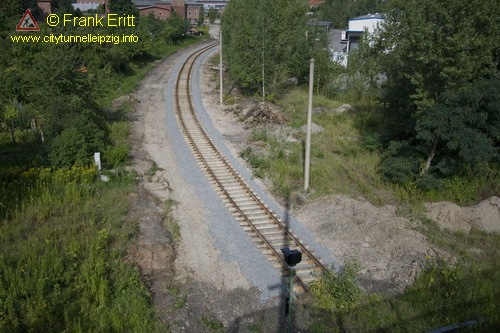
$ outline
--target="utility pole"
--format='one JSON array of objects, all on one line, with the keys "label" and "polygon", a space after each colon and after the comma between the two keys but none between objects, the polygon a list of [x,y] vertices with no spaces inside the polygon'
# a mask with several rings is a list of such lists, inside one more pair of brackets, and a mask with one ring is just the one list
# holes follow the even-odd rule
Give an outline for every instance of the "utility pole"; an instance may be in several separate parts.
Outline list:
[{"label": "utility pole", "polygon": [[305,164],[304,187],[304,191],[308,192],[307,191],[309,187],[309,176],[310,156],[311,134],[312,112],[313,82],[314,84],[314,58],[310,58],[310,68],[309,91],[308,103],[307,126],[306,138],[305,157]]},{"label": "utility pole", "polygon": [[220,101],[221,107],[223,104],[223,73],[222,54],[222,32],[223,31],[219,30],[219,42],[220,60],[219,68],[220,66]]}]

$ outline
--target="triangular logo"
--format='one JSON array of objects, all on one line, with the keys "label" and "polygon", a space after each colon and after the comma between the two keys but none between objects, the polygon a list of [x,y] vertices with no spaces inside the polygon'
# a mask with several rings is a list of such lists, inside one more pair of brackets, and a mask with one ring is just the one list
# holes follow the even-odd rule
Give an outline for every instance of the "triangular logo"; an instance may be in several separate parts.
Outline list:
[{"label": "triangular logo", "polygon": [[16,31],[40,31],[40,29],[30,10],[28,9],[27,9],[16,28]]}]

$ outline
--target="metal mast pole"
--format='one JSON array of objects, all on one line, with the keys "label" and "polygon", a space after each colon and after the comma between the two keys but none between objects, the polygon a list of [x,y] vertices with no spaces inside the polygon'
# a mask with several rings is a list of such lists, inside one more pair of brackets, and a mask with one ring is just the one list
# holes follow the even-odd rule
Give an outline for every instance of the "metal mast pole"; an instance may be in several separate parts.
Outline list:
[{"label": "metal mast pole", "polygon": [[220,67],[220,101],[221,107],[223,104],[223,73],[222,54],[222,32],[223,31],[219,30],[219,43],[220,59],[219,69]]},{"label": "metal mast pole", "polygon": [[304,191],[307,191],[309,187],[309,176],[310,156],[311,134],[312,112],[313,82],[314,84],[314,61],[315,61],[312,57],[310,60],[310,68],[309,91],[308,103],[307,126],[306,138],[305,157],[305,164],[304,187]]}]

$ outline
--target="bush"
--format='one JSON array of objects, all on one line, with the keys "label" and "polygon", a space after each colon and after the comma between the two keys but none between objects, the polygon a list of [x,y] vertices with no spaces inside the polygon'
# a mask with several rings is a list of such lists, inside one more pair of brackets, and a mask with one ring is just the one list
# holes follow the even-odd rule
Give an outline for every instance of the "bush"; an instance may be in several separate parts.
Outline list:
[{"label": "bush", "polygon": [[395,183],[400,183],[402,184],[413,180],[414,176],[418,170],[418,161],[410,155],[412,150],[411,145],[405,141],[392,141],[381,164],[382,176],[383,180]]},{"label": "bush", "polygon": [[106,167],[116,167],[124,164],[128,161],[129,157],[129,148],[126,144],[122,144],[115,146],[110,146],[106,149],[103,157],[104,161]]},{"label": "bush", "polygon": [[354,264],[347,264],[336,274],[333,267],[329,270],[321,275],[320,279],[314,281],[310,288],[311,291],[315,297],[315,304],[318,308],[323,309],[341,314],[344,314],[356,308],[360,305],[362,293],[357,281],[358,265]]},{"label": "bush", "polygon": [[85,136],[75,128],[67,128],[60,133],[52,142],[49,151],[49,159],[52,165],[57,167],[66,168],[70,167],[73,165],[86,165],[89,161],[89,157],[87,150],[87,144]]}]

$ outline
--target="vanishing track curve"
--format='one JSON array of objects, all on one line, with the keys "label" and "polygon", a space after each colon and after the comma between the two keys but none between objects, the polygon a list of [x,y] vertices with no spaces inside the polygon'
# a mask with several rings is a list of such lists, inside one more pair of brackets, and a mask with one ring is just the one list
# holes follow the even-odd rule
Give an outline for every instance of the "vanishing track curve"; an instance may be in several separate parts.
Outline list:
[{"label": "vanishing track curve", "polygon": [[229,210],[254,243],[261,249],[264,255],[283,276],[288,275],[289,269],[282,255],[281,248],[286,246],[302,251],[302,261],[295,268],[296,291],[307,291],[309,283],[313,281],[321,271],[326,271],[325,267],[315,255],[299,240],[297,236],[291,233],[283,223],[256,194],[238,173],[228,160],[219,150],[203,128],[196,115],[192,102],[190,87],[191,74],[196,60],[205,52],[218,45],[218,43],[213,43],[192,53],[184,63],[177,77],[175,89],[175,108],[178,121],[185,140],[197,161],[207,177]]}]

